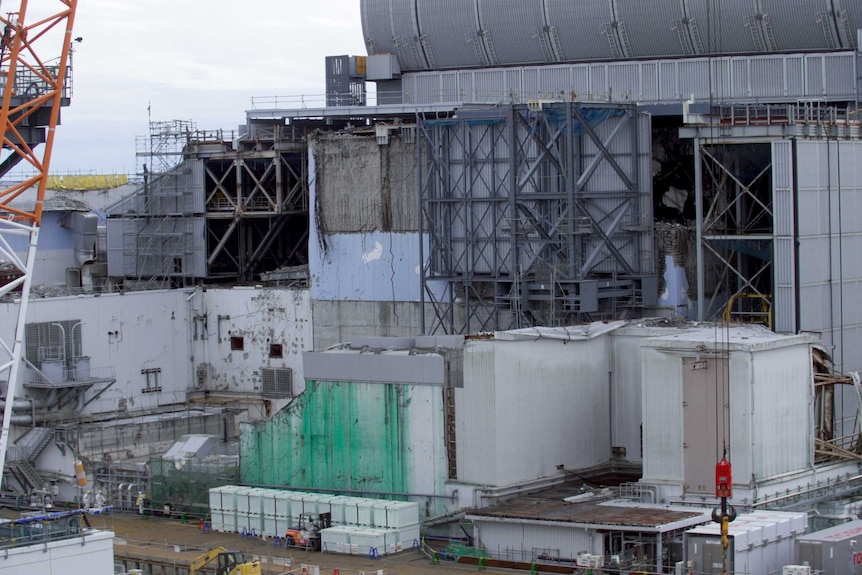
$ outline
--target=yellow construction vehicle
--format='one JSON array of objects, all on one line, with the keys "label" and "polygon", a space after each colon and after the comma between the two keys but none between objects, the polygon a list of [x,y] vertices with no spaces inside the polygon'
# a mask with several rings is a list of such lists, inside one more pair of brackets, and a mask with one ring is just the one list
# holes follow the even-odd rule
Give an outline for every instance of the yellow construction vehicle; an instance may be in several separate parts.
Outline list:
[{"label": "yellow construction vehicle", "polygon": [[218,559],[218,565],[216,571],[216,575],[261,575],[260,561],[252,561],[246,562],[242,551],[229,551],[222,547],[217,547],[207,551],[192,561],[189,567],[189,575],[196,575],[198,571],[213,560]]}]

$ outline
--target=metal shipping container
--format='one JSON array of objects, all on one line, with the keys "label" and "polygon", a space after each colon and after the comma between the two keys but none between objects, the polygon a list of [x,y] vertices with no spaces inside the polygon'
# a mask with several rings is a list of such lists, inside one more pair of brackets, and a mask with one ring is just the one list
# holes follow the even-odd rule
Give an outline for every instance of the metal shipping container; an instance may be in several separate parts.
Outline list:
[{"label": "metal shipping container", "polygon": [[813,571],[820,571],[833,575],[847,575],[862,572],[862,520],[857,520],[805,535],[797,538],[796,543],[796,563],[800,565],[809,565]]},{"label": "metal shipping container", "polygon": [[[730,524],[728,536],[730,543],[727,553],[727,573],[767,574],[776,572],[784,566],[792,564],[794,556],[793,536],[798,530],[807,528],[807,517],[805,513],[791,513],[771,512],[767,514],[743,514]],[[721,544],[720,527],[717,523],[688,530],[684,534],[684,546],[685,560],[688,571],[708,575],[724,573],[724,551]]]}]

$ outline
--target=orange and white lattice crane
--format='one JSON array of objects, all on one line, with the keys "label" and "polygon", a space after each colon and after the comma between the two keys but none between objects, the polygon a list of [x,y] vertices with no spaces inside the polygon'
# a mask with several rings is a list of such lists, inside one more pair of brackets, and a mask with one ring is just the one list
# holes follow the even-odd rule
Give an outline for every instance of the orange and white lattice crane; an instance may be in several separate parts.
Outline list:
[{"label": "orange and white lattice crane", "polygon": [[[2,37],[0,41],[0,88],[2,92],[0,115],[3,160],[0,164],[0,174],[19,163],[29,166],[36,173],[7,188],[0,187],[0,260],[15,273],[5,274],[9,281],[0,287],[0,299],[19,289],[17,321],[12,341],[6,341],[6,331],[0,333],[0,385],[5,381],[2,429],[0,433],[0,473],[4,470],[11,429],[12,409],[16,393],[24,342],[25,324],[40,224],[56,127],[59,121],[60,108],[70,97],[67,72],[70,60],[72,36],[77,0],[20,0],[17,12],[8,12],[1,16]],[[31,188],[37,191],[36,201],[32,209],[11,204]],[[13,248],[22,236],[29,240],[25,255]],[[2,9],[7,9],[16,0],[4,0]]]}]

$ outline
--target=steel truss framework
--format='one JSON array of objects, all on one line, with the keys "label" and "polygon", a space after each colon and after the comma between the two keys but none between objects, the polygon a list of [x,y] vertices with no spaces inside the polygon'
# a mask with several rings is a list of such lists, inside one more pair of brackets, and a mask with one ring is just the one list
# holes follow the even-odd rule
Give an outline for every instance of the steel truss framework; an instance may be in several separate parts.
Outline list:
[{"label": "steel truss framework", "polygon": [[428,172],[420,175],[421,231],[429,235],[429,252],[422,276],[423,322],[424,333],[464,333],[542,325],[562,325],[594,319],[630,316],[656,302],[657,294],[653,248],[649,118],[638,114],[634,106],[569,103],[555,103],[529,107],[520,105],[460,112],[457,119],[426,121],[420,124],[419,162]]},{"label": "steel truss framework", "polygon": [[[67,102],[67,77],[77,0],[59,0],[46,8],[51,12],[36,19],[28,17],[28,0],[21,0],[18,11],[0,17],[4,32],[0,41],[0,76],[3,92],[0,116],[3,132],[2,148],[7,152],[0,167],[3,172],[21,161],[28,163],[37,174],[0,192],[0,257],[10,269],[5,272],[8,281],[0,287],[0,298],[17,289],[21,290],[13,342],[0,341],[0,375],[6,382],[2,430],[0,434],[0,469],[4,471],[24,343],[24,330],[36,250],[56,126],[59,122],[59,108]],[[31,187],[37,189],[37,199],[32,209],[9,205]],[[20,245],[22,238],[26,238],[26,249],[22,258],[13,246]],[[51,50],[52,58],[59,53],[59,58],[49,62],[45,49]],[[38,149],[36,144],[43,142],[44,146]]]},{"label": "steel truss framework", "polygon": [[711,140],[695,139],[696,196],[698,257],[698,319],[750,322],[772,326],[774,212],[772,188],[772,156],[770,144],[741,140]]},{"label": "steel truss framework", "polygon": [[220,132],[197,131],[188,135],[182,147],[183,161],[163,173],[152,174],[138,194],[111,207],[110,212],[122,229],[123,246],[122,274],[134,278],[144,285],[169,281],[174,284],[199,279],[230,281],[252,281],[260,274],[283,266],[304,264],[309,227],[307,149],[304,142],[293,141],[290,133],[281,133],[276,129],[268,132],[260,131],[254,141],[236,144]]},{"label": "steel truss framework", "polygon": [[207,265],[209,278],[235,278],[246,281],[252,280],[254,275],[286,265],[301,263],[298,259],[305,256],[308,237],[308,181],[307,154],[304,145],[295,145],[291,151],[264,149],[248,153],[227,152],[205,159],[205,197],[207,224]]}]

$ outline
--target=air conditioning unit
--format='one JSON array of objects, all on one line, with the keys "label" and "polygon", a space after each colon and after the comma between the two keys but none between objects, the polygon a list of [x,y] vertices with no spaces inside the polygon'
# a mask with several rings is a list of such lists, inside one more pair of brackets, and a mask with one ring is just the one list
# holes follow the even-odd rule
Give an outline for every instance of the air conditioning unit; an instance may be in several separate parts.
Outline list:
[{"label": "air conditioning unit", "polygon": [[806,565],[790,565],[782,567],[782,575],[811,575],[811,570],[810,566]]}]

